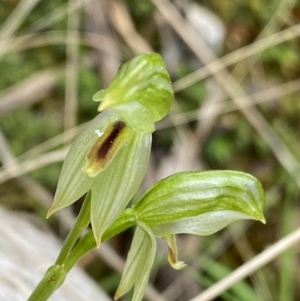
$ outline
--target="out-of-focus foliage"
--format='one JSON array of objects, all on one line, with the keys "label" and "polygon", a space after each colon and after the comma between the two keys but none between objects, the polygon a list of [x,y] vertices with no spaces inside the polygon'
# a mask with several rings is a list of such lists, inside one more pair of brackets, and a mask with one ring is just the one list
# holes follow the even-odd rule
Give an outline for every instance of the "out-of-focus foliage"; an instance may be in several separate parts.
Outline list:
[{"label": "out-of-focus foliage", "polygon": [[[290,158],[281,153],[279,146],[271,148],[266,140],[243,113],[232,106],[232,100],[226,93],[215,95],[217,85],[212,75],[175,92],[175,101],[170,116],[158,124],[154,137],[151,163],[142,192],[161,177],[176,171],[194,168],[215,169],[232,169],[251,173],[263,183],[267,197],[266,226],[255,225],[243,230],[244,236],[230,236],[229,231],[225,230],[215,236],[200,240],[184,236],[179,238],[185,241],[181,257],[192,267],[190,272],[172,273],[164,266],[164,262],[157,262],[157,270],[152,277],[152,283],[160,292],[164,291],[167,300],[188,300],[219,279],[221,274],[229,273],[286,234],[286,220],[291,221],[290,231],[299,225],[299,174],[294,163],[295,171],[288,171],[282,164],[294,157],[299,163],[300,135],[300,94],[296,84],[293,93],[280,85],[299,79],[300,46],[298,33],[293,38],[259,51],[249,58],[245,49],[240,59],[227,68],[248,96],[277,86],[277,91],[269,100],[261,96],[262,103],[253,105],[255,109],[284,145]],[[204,65],[175,32],[151,1],[125,0],[79,1],[83,6],[69,14],[68,9],[69,0],[39,1],[12,33],[10,47],[2,54],[3,43],[0,39],[0,130],[5,138],[13,156],[18,157],[35,148],[35,153],[19,159],[18,163],[31,162],[35,165],[40,155],[47,155],[68,145],[73,138],[58,136],[66,130],[65,121],[71,113],[65,111],[67,70],[74,61],[77,65],[77,80],[75,90],[77,108],[75,127],[96,117],[98,104],[91,100],[95,92],[106,87],[121,63],[135,55],[141,49],[138,38],[131,44],[132,32],[123,33],[120,29],[127,29],[125,20],[128,18],[136,32],[153,50],[162,54],[172,75],[175,87],[178,81]],[[281,34],[283,30],[293,29],[299,33],[300,2],[295,0],[270,1],[248,0],[197,1],[179,0],[169,1],[187,22],[187,10],[191,2],[201,5],[214,14],[224,26],[226,33],[220,51],[216,56],[220,58],[265,37]],[[262,271],[228,293],[241,301],[248,299],[242,294],[249,290],[261,300],[273,301],[280,294],[281,300],[294,301],[300,294],[300,273],[291,269],[290,274],[280,258],[276,263],[267,265]],[[39,196],[21,187],[14,178],[2,181],[4,159],[2,146],[0,153],[0,204],[15,210],[26,210],[41,215]],[[17,99],[18,105],[12,110],[2,111],[1,104],[7,95],[13,99],[11,92],[17,91],[17,85],[39,72],[55,69],[61,71],[48,93],[31,104],[27,96],[19,93]],[[56,162],[24,173],[45,188],[50,194],[54,194],[62,162]],[[74,18],[79,13],[79,34],[78,55],[71,58],[66,46],[67,40],[68,18]],[[101,262],[104,273],[90,272],[112,292],[116,289],[119,278],[105,263]],[[0,0],[0,36],[15,8],[24,0],[16,1]],[[127,254],[132,233],[128,233],[114,240],[114,246],[122,256]],[[299,258],[292,252],[281,258],[287,266],[299,265]],[[113,4],[126,9],[116,19],[123,23],[118,25],[113,17]],[[209,266],[202,263],[203,253],[211,260],[218,262],[208,274]],[[41,146],[51,138],[59,140],[44,151]],[[203,115],[198,112],[211,102],[212,113]],[[36,30],[52,17],[61,14],[62,18],[51,22],[40,30]],[[292,285],[290,292],[281,274],[288,275]],[[25,41],[16,40],[30,33],[34,34]],[[41,47],[37,43],[38,39],[46,39]],[[177,277],[184,279],[178,287]],[[207,278],[200,279],[194,275],[202,275]],[[218,300],[228,300],[225,295]],[[219,102],[224,108],[218,110]],[[90,39],[87,34],[94,34]]]}]

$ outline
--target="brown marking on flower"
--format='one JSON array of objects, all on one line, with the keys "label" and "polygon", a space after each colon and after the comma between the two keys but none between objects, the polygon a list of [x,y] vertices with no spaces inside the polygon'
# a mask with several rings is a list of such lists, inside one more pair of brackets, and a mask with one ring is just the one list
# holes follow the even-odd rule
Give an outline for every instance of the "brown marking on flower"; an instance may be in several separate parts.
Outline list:
[{"label": "brown marking on flower", "polygon": [[180,261],[178,260],[178,256],[176,240],[175,235],[168,235],[163,237],[168,243],[168,260],[170,264],[173,268],[178,270],[183,268],[186,264],[182,261]]},{"label": "brown marking on flower", "polygon": [[85,166],[82,171],[91,177],[96,176],[101,170],[108,166],[111,161],[117,152],[119,150],[126,140],[126,135],[128,132],[128,127],[124,121],[117,120],[109,125],[104,132],[91,147],[87,155],[87,161]]},{"label": "brown marking on flower", "polygon": [[174,250],[169,244],[168,249],[168,257],[169,261],[172,266],[178,261],[177,259],[177,255],[176,250]]},{"label": "brown marking on flower", "polygon": [[97,158],[100,160],[104,160],[107,155],[109,151],[112,147],[115,141],[119,135],[120,133],[126,126],[125,122],[121,121],[116,121],[113,126],[112,132],[109,135],[105,140],[98,150],[97,153]]}]

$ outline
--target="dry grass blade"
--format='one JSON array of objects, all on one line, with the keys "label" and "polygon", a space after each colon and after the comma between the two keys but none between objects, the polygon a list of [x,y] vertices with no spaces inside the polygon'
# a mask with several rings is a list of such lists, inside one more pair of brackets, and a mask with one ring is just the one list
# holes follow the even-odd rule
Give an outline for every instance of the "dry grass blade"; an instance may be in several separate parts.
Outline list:
[{"label": "dry grass blade", "polygon": [[[184,123],[201,119],[205,119],[208,118],[240,109],[241,107],[245,109],[249,107],[279,98],[296,92],[300,90],[300,80],[296,78],[296,80],[267,89],[250,95],[237,98],[235,101],[239,103],[239,107],[234,103],[229,103],[225,101],[214,104],[213,110],[209,112],[204,111],[204,112],[199,114],[198,110],[184,113],[179,113],[172,116],[172,120],[167,118],[164,120],[158,123],[157,129],[161,129],[176,125],[184,124]],[[251,104],[247,100],[250,96],[252,100]]]},{"label": "dry grass blade", "polygon": [[[121,63],[120,58],[122,58],[122,54],[119,49],[115,39],[113,39],[114,32],[110,20],[108,11],[110,10],[111,2],[109,1],[100,1],[91,3],[85,7],[85,11],[88,17],[87,25],[90,29],[90,31],[98,33],[99,35],[98,39],[100,43],[104,43],[104,39],[111,39],[111,44],[114,49],[115,50],[111,52],[103,51],[100,49],[94,49],[92,53],[95,59],[93,63],[97,66],[98,72],[101,76],[102,80],[102,84],[107,85],[110,83],[116,72],[116,71]],[[117,53],[117,55],[113,54]]]},{"label": "dry grass blade", "polygon": [[71,4],[67,3],[58,7],[54,10],[50,12],[45,16],[44,16],[26,28],[21,32],[25,33],[35,33],[39,31],[47,28],[53,24],[54,24],[69,14],[72,13],[81,8],[89,3],[95,0],[77,0]]},{"label": "dry grass blade", "polygon": [[28,15],[37,4],[40,0],[22,0],[13,12],[5,22],[0,32],[0,58],[6,51],[10,43],[10,41],[15,32],[20,25]]},{"label": "dry grass blade", "polygon": [[[17,52],[25,50],[32,48],[43,47],[41,46],[60,44],[66,44],[67,36],[69,36],[68,44],[75,43],[75,42],[71,37],[74,35],[68,31],[49,31],[42,34],[29,34],[20,36],[13,39],[11,44],[8,50],[11,52]],[[120,59],[121,57],[117,50],[116,52],[115,43],[112,39],[100,35],[95,33],[86,33],[88,32],[82,34],[80,41],[79,40],[80,44],[107,52],[112,54],[116,57]],[[128,49],[123,46],[119,45],[124,53],[128,52]]]},{"label": "dry grass blade", "polygon": [[300,227],[287,236],[281,239],[270,247],[237,269],[233,272],[227,277],[217,283],[190,301],[208,301],[213,299],[221,294],[228,289],[234,284],[250,275],[257,270],[270,262],[289,248],[295,245],[300,242]]},{"label": "dry grass blade", "polygon": [[72,9],[73,5],[78,3],[78,0],[69,0],[68,28],[67,40],[66,44],[67,46],[66,52],[67,56],[66,69],[65,101],[64,120],[64,127],[65,131],[70,129],[76,126],[78,101],[77,96],[78,68],[79,62],[79,50],[80,38],[79,33],[77,30],[80,24],[80,9],[77,10],[72,13]]},{"label": "dry grass blade", "polygon": [[[249,276],[253,285],[253,287],[256,292],[256,293],[260,298],[261,299],[265,301],[272,301],[274,300],[272,296],[271,290],[268,286],[268,281],[267,283],[266,275],[260,270],[259,270],[254,274]],[[233,232],[230,233],[233,234],[233,240],[235,241],[235,245],[236,245],[243,260],[243,262],[247,262],[256,255],[255,254],[245,234],[240,237],[235,237]]]},{"label": "dry grass blade", "polygon": [[[300,165],[298,162],[265,119],[255,107],[248,106],[246,110],[236,99],[243,97],[249,105],[253,103],[252,99],[248,96],[246,94],[241,87],[227,71],[222,70],[217,73],[213,74],[216,80],[244,115],[255,129],[260,134],[280,163],[295,179],[295,180],[300,188],[300,174],[299,176]],[[203,63],[208,64],[216,59],[214,55],[201,38],[188,24],[186,24],[176,9],[171,3],[165,0],[151,0],[159,10],[160,12],[195,54]]]},{"label": "dry grass blade", "polygon": [[0,183],[2,183],[10,179],[16,178],[29,172],[50,164],[56,162],[62,162],[65,157],[69,148],[70,147],[65,147],[64,149],[47,153],[35,158],[35,159],[25,161],[19,164],[10,164],[6,167],[1,168],[0,173]]},{"label": "dry grass blade", "polygon": [[32,105],[32,104],[42,100],[51,91],[62,75],[62,70],[45,70],[36,73],[27,78],[21,82],[0,92],[0,96],[1,100],[0,105],[0,116],[19,107]]},{"label": "dry grass blade", "polygon": [[53,149],[63,145],[63,143],[69,142],[70,143],[86,125],[86,123],[80,125],[50,139],[32,148],[18,157],[13,160],[10,164],[14,165],[21,164],[28,160],[34,160],[34,158],[41,154],[46,154],[44,153],[48,152]]},{"label": "dry grass blade", "polygon": [[132,20],[126,7],[123,3],[119,1],[113,0],[110,5],[110,9],[109,13],[112,20],[113,25],[120,34],[124,39],[129,47],[137,54],[145,52],[149,52],[153,51],[151,47],[147,42],[142,36],[138,34],[134,27]]},{"label": "dry grass blade", "polygon": [[229,66],[249,57],[259,53],[267,49],[297,37],[300,35],[300,25],[296,25],[282,31],[266,37],[259,40],[255,42],[248,46],[243,47],[223,57],[208,64],[202,68],[174,82],[173,86],[176,93],[203,79],[211,75],[224,69]]}]

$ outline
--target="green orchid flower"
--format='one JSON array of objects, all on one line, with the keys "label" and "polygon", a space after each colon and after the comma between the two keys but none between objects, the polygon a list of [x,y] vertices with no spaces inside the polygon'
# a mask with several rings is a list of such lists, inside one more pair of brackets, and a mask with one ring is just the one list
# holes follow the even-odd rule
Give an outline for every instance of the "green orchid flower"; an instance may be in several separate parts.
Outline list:
[{"label": "green orchid flower", "polygon": [[91,189],[91,222],[97,244],[99,246],[101,242],[101,236],[105,231],[123,211],[140,186],[148,165],[149,158],[151,147],[151,133],[144,134],[138,133],[130,128],[120,114],[112,109],[110,109],[97,116],[77,138],[74,142],[64,162],[53,204],[48,213],[49,216],[56,211],[69,205],[76,201]]},{"label": "green orchid flower", "polygon": [[195,171],[178,173],[158,182],[151,188],[146,193],[141,199],[133,208],[134,214],[138,214],[138,220],[148,225],[156,236],[164,236],[172,234],[186,233],[200,235],[210,235],[221,229],[234,221],[242,219],[254,219],[264,222],[263,210],[264,204],[264,193],[260,182],[254,177],[249,174],[237,171],[224,170],[220,171],[207,171],[199,172]]},{"label": "green orchid flower", "polygon": [[[27,301],[46,300],[62,284],[68,272],[86,253],[107,240],[131,227],[136,227],[135,232],[120,283],[115,295],[116,300],[133,288],[133,301],[141,301],[149,278],[156,251],[156,237],[162,237],[168,244],[168,261],[174,269],[182,269],[186,263],[179,261],[175,235],[182,233],[201,235],[210,235],[237,220],[250,219],[265,222],[263,214],[264,202],[264,194],[260,182],[251,175],[235,171],[181,172],[160,181],[150,188],[133,207],[125,209],[139,187],[145,174],[149,160],[154,123],[165,117],[169,110],[173,97],[173,93],[168,73],[160,56],[154,53],[139,55],[121,66],[117,75],[109,87],[96,93],[92,99],[101,102],[98,109],[101,113],[91,121],[73,143],[64,162],[52,206],[49,210],[47,216],[73,203],[87,193],[84,203],[55,263],[48,271]],[[82,231],[86,229],[91,222],[92,229],[82,236]]]},{"label": "green orchid flower", "polygon": [[[80,135],[76,138],[69,151],[63,165],[52,207],[48,212],[47,217],[59,210],[75,202],[86,193],[91,190],[91,222],[97,246],[100,245],[102,235],[123,211],[140,186],[148,165],[151,146],[152,133],[155,129],[154,122],[163,118],[167,114],[173,99],[173,93],[169,76],[163,61],[159,55],[154,53],[140,55],[124,64],[111,84],[105,91],[96,93],[94,99],[99,100],[99,94],[103,95],[103,101],[100,105],[100,110],[105,110],[92,120]],[[155,103],[159,101],[160,107]]]},{"label": "green orchid flower", "polygon": [[133,301],[141,301],[143,296],[153,263],[156,245],[155,236],[161,237],[167,241],[169,247],[168,258],[169,262],[174,269],[182,269],[186,264],[178,260],[177,247],[175,234],[186,233],[201,235],[208,235],[216,232],[234,221],[246,219],[258,220],[264,223],[265,221],[263,214],[264,202],[264,193],[260,182],[252,176],[242,172],[223,170],[225,171],[184,172],[176,174],[160,181],[149,189],[135,206],[126,210],[126,219],[135,218],[137,227],[131,246],[120,284],[115,295],[116,300],[134,286]]}]

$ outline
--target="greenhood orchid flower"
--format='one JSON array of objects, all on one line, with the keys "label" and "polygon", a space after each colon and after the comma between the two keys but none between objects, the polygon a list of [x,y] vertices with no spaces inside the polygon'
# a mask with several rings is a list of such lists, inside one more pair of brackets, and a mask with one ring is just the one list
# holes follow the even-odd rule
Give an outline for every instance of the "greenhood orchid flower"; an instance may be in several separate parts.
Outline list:
[{"label": "greenhood orchid flower", "polygon": [[242,219],[254,219],[264,222],[263,210],[264,204],[264,195],[262,187],[259,181],[251,175],[236,171],[224,170],[222,171],[184,172],[173,175],[160,181],[150,188],[137,204],[132,208],[138,216],[139,221],[147,224],[152,230],[156,236],[164,236],[172,234],[186,233],[200,235],[210,235],[221,229],[234,221]]},{"label": "greenhood orchid flower", "polygon": [[[101,94],[103,101],[100,105],[100,110],[106,109],[90,122],[81,134],[74,141],[64,162],[53,204],[48,213],[47,218],[56,211],[73,203],[86,193],[91,190],[91,222],[97,245],[101,244],[101,236],[122,212],[138,189],[144,177],[148,164],[151,146],[151,135],[155,128],[154,122],[164,117],[168,112],[173,98],[173,94],[170,79],[162,59],[158,54],[152,53],[139,56],[121,66],[117,76],[106,90],[96,93],[94,99],[98,101]],[[155,104],[156,99],[161,103],[160,107]]]},{"label": "greenhood orchid flower", "polygon": [[137,227],[128,256],[120,284],[115,295],[116,299],[126,293],[130,288],[134,286],[133,301],[141,301],[144,293],[145,285],[148,280],[153,262],[153,255],[155,248],[155,236],[161,237],[167,241],[169,247],[168,258],[169,262],[174,269],[182,269],[186,264],[178,260],[175,234],[186,233],[201,235],[208,235],[216,232],[234,221],[246,219],[252,219],[266,222],[263,215],[264,195],[262,187],[259,181],[251,175],[242,172],[223,170],[225,171],[185,172],[179,173],[162,180],[157,183],[148,190],[136,205],[127,210],[127,219],[130,214],[136,219]]},{"label": "greenhood orchid flower", "polygon": [[[50,268],[31,296],[27,301],[45,300],[62,284],[67,274],[80,258],[90,250],[128,228],[135,226],[135,232],[120,284],[115,295],[116,300],[133,288],[133,301],[142,300],[154,260],[156,248],[156,237],[162,237],[167,243],[169,248],[168,255],[169,262],[174,269],[182,269],[186,263],[179,261],[175,234],[186,233],[200,235],[209,235],[238,220],[251,219],[265,222],[263,214],[264,194],[260,182],[251,175],[235,171],[225,171],[184,172],[176,174],[160,181],[150,188],[133,207],[125,209],[139,187],[145,174],[150,154],[152,134],[155,128],[154,123],[165,117],[169,110],[173,97],[173,93],[168,73],[160,56],[154,53],[139,55],[121,66],[117,75],[109,87],[96,93],[92,99],[100,102],[98,110],[102,112],[90,122],[80,135],[76,138],[69,151],[63,165],[52,207],[48,212],[47,216],[73,203],[85,194],[88,193],[80,212],[64,244],[55,264]],[[91,223],[93,229],[81,237],[82,232]]]}]

